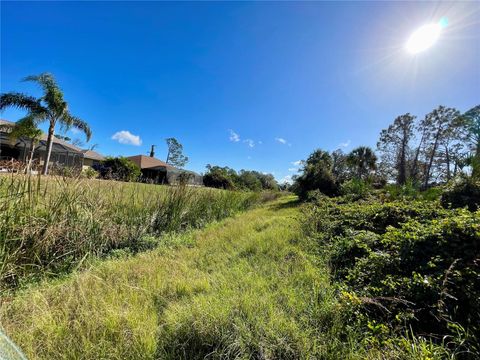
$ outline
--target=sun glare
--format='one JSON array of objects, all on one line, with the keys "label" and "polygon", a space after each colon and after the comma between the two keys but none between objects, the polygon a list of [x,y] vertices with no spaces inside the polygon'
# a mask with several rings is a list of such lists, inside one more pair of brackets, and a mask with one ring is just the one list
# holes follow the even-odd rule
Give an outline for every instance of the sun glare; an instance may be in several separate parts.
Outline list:
[{"label": "sun glare", "polygon": [[411,35],[406,44],[406,50],[412,54],[416,54],[425,50],[431,47],[438,39],[441,33],[442,27],[442,20],[438,23],[432,24],[428,24],[423,26],[418,29]]}]

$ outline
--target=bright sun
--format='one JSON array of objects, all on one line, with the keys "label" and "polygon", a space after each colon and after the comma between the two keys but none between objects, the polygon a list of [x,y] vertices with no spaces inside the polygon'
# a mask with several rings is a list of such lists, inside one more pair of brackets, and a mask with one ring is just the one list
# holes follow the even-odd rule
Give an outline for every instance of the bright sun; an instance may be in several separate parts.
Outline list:
[{"label": "bright sun", "polygon": [[406,50],[412,54],[416,54],[425,50],[431,47],[438,39],[444,26],[441,19],[440,23],[428,24],[423,26],[418,29],[411,35],[406,44]]}]

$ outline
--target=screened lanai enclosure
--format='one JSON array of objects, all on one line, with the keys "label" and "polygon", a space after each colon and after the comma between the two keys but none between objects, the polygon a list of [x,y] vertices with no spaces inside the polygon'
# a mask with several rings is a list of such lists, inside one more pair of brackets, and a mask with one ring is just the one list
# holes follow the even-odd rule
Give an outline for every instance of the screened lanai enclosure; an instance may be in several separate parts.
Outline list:
[{"label": "screened lanai enclosure", "polygon": [[[30,139],[22,138],[12,139],[9,135],[7,126],[0,128],[0,160],[3,162],[14,161],[23,163],[27,162],[31,153],[32,144]],[[78,148],[58,138],[54,138],[51,154],[50,161],[51,166],[81,168],[84,156],[83,152]],[[42,134],[38,142],[34,144],[34,168],[43,165],[46,150],[47,138],[46,134]],[[0,125],[8,125],[13,123],[2,120]]]}]

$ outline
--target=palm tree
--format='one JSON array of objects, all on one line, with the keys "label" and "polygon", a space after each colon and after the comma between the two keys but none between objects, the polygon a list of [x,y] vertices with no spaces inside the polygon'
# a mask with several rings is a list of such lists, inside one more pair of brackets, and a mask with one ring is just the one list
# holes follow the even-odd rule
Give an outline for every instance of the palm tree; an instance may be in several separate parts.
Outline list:
[{"label": "palm tree", "polygon": [[[39,140],[42,134],[41,130],[37,128],[34,119],[28,116],[26,116],[18,121],[14,124],[10,125],[4,125],[2,130],[5,130],[9,132],[9,137],[12,139],[28,138],[30,141],[30,153],[28,157],[27,165],[25,169],[25,173],[29,173],[32,163],[35,150],[35,147]],[[24,147],[24,152],[26,152],[26,143]]]},{"label": "palm tree", "polygon": [[0,96],[0,110],[10,107],[14,107],[28,111],[27,117],[36,125],[42,122],[47,121],[49,125],[44,163],[42,172],[45,176],[48,172],[48,169],[55,131],[55,125],[60,124],[65,130],[74,127],[80,130],[85,134],[88,142],[91,136],[91,131],[87,123],[70,113],[62,91],[57,84],[53,76],[48,73],[41,73],[43,74],[25,77],[24,81],[31,81],[39,84],[44,92],[43,97],[37,98],[25,94],[13,92],[11,93],[5,93]]},{"label": "palm tree", "polygon": [[356,175],[359,179],[363,179],[369,175],[370,171],[376,170],[376,164],[377,158],[374,152],[370,147],[360,146],[349,153],[347,160],[349,165],[355,168]]}]

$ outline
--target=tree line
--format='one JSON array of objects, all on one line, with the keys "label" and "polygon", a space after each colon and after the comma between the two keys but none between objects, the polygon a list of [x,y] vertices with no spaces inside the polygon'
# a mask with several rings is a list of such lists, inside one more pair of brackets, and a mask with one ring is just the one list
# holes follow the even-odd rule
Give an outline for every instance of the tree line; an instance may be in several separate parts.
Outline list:
[{"label": "tree line", "polygon": [[462,114],[455,108],[440,106],[428,113],[423,119],[417,120],[417,117],[408,113],[398,116],[386,129],[381,130],[377,146],[377,153],[369,147],[361,146],[346,154],[341,149],[330,152],[317,149],[303,162],[300,175],[294,177],[292,189],[304,199],[309,191],[318,190],[330,196],[339,195],[343,183],[351,180],[366,181],[379,188],[389,182],[402,186],[408,183],[419,189],[426,189],[437,184],[444,184],[460,173],[466,173],[470,168],[472,178],[480,178],[480,104]]},{"label": "tree line", "polygon": [[203,182],[205,186],[230,190],[249,190],[253,191],[270,190],[278,190],[279,187],[273,175],[251,170],[241,170],[238,172],[231,168],[216,166],[208,164],[206,167],[207,170],[203,176]]}]

